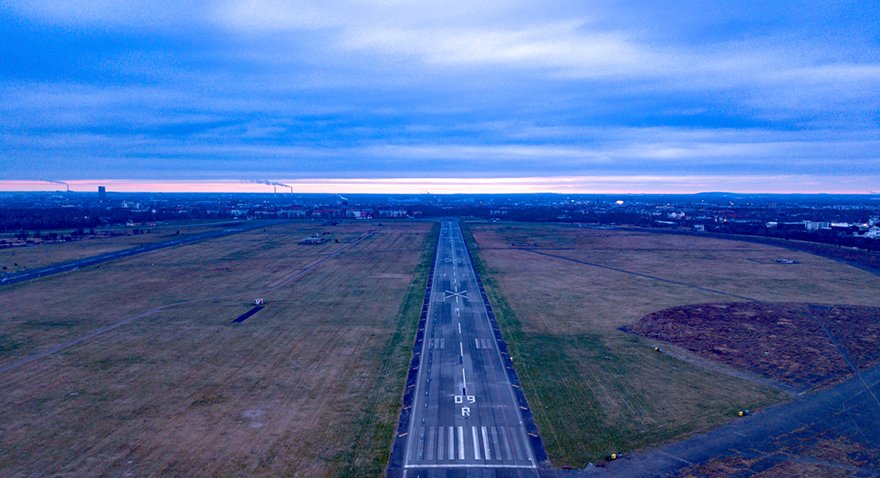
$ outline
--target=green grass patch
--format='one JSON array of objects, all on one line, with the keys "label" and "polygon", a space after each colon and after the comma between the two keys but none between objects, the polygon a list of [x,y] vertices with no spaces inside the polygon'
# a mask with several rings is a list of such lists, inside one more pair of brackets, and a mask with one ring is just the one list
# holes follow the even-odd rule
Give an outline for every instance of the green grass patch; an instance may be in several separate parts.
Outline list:
[{"label": "green grass patch", "polygon": [[435,223],[430,234],[424,240],[422,258],[414,272],[414,278],[400,307],[394,331],[377,360],[380,368],[377,374],[378,379],[374,384],[355,424],[352,445],[345,451],[335,455],[332,460],[336,465],[336,476],[344,477],[382,476],[385,472],[402,404],[402,393],[405,382],[425,292],[429,269],[435,258],[437,241],[439,234],[439,224]]},{"label": "green grass patch", "polygon": [[67,329],[80,326],[83,322],[79,320],[67,319],[48,319],[44,320],[28,321],[23,324],[26,328],[42,330],[45,329]]},{"label": "green grass patch", "polygon": [[27,339],[18,339],[6,334],[0,334],[0,357],[4,357],[23,354],[25,352],[31,349],[31,342]]},{"label": "green grass patch", "polygon": [[659,444],[713,428],[731,419],[739,407],[758,408],[785,398],[782,394],[767,387],[736,379],[720,378],[715,374],[656,352],[640,338],[612,329],[597,329],[591,333],[553,334],[532,331],[523,326],[528,317],[520,318],[505,298],[497,278],[502,273],[488,265],[480,255],[471,231],[463,224],[464,236],[508,346],[547,451],[554,466],[582,467],[613,452],[624,452]]}]

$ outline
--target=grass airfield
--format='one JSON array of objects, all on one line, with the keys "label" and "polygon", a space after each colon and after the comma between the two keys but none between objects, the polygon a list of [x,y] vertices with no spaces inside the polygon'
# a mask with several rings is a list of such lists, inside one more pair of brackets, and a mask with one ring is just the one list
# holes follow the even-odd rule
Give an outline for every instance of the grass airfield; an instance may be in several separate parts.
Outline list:
[{"label": "grass airfield", "polygon": [[[381,473],[388,453],[433,242],[431,223],[347,224],[332,226],[295,222],[164,250],[0,289],[0,365],[4,385],[0,405],[0,476],[31,476],[35,473],[64,476],[360,476]],[[230,323],[249,308],[254,297],[265,297],[267,307],[241,324]],[[303,236],[326,233],[329,241],[320,245],[298,245]]]},{"label": "grass airfield", "polygon": [[[136,256],[0,289],[0,372],[4,385],[0,402],[0,475],[117,476],[374,476],[383,475],[437,231],[428,222],[354,223],[326,226],[310,222],[289,223]],[[695,304],[802,303],[871,306],[880,282],[878,277],[828,259],[761,244],[630,231],[578,229],[569,225],[471,223],[464,231],[476,249],[475,258],[554,466],[582,466],[612,452],[627,452],[674,441],[729,422],[741,408],[759,409],[791,399],[791,392],[767,380],[758,380],[653,350],[654,341],[628,331],[652,313]],[[94,243],[83,242],[26,248],[35,263],[89,256]],[[265,298],[267,307],[241,323],[231,322],[250,309],[255,296]],[[300,238],[317,234],[329,240],[321,245],[299,245]],[[124,248],[134,239],[122,237],[105,245]],[[779,264],[778,258],[794,259],[795,264]]]},{"label": "grass airfield", "polygon": [[[790,399],[790,394],[770,383],[730,375],[653,351],[653,342],[622,330],[653,312],[689,304],[756,301],[872,305],[880,277],[821,257],[765,245],[688,236],[658,235],[636,231],[582,229],[564,224],[472,223],[468,225],[484,281],[505,335],[553,465],[582,467],[613,452],[627,452],[661,444],[706,431],[735,418],[738,409],[758,409]],[[792,258],[797,264],[778,264],[777,258]]]},{"label": "grass airfield", "polygon": [[[0,279],[4,273],[19,272],[58,263],[80,259],[154,243],[183,238],[201,233],[225,228],[230,224],[235,224],[234,220],[220,221],[216,220],[186,221],[165,223],[154,226],[136,226],[143,232],[137,235],[133,234],[134,226],[117,226],[106,228],[98,228],[95,236],[86,234],[79,239],[68,242],[59,241],[16,247],[0,248]],[[13,243],[18,242],[13,233],[2,233],[0,239]],[[61,234],[70,234],[73,230],[66,229],[55,231]]]}]

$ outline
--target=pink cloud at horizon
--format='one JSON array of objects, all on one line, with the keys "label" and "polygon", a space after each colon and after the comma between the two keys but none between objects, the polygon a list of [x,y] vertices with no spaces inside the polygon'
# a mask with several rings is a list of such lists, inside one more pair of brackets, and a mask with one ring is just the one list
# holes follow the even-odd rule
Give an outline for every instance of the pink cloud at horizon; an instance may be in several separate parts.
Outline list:
[{"label": "pink cloud at horizon", "polygon": [[403,194],[501,194],[534,193],[589,194],[685,194],[712,191],[723,191],[743,193],[817,193],[868,194],[880,189],[880,185],[870,183],[870,179],[863,177],[838,177],[833,183],[808,176],[575,176],[500,178],[391,178],[345,179],[338,178],[275,180],[270,181],[280,185],[276,188],[264,181],[217,180],[164,180],[126,179],[50,181],[28,180],[0,180],[0,191],[13,192],[64,191],[68,184],[72,192],[94,192],[100,186],[105,186],[109,192],[136,192],[251,193],[290,193],[282,184],[290,185],[295,193]]}]

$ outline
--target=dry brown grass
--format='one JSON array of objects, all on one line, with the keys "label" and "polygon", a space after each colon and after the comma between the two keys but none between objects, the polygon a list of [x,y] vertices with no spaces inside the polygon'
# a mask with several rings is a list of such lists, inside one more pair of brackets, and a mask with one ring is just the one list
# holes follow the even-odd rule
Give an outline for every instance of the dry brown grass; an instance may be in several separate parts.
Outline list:
[{"label": "dry brown grass", "polygon": [[[505,280],[512,292],[525,290],[540,303],[539,310],[527,310],[529,319],[524,325],[559,333],[574,333],[602,328],[615,328],[635,322],[648,313],[669,307],[694,303],[743,300],[733,297],[617,272],[512,249],[509,244],[516,242],[536,242],[540,250],[575,259],[770,302],[842,303],[860,305],[874,305],[873,291],[880,290],[880,278],[857,269],[820,257],[765,245],[713,239],[631,232],[592,230],[550,225],[473,226],[475,237],[491,267],[504,266]],[[580,312],[566,315],[566,320],[545,322],[542,317],[560,317],[560,310]],[[796,259],[799,264],[785,265],[774,262],[781,257]],[[558,247],[570,247],[570,250],[553,250]]]},{"label": "dry brown grass", "polygon": [[[739,407],[758,408],[782,399],[784,395],[763,385],[726,376],[653,352],[646,342],[618,330],[652,312],[686,304],[746,300],[728,294],[768,301],[868,304],[880,286],[880,279],[857,269],[822,258],[764,245],[712,239],[621,231],[579,229],[561,224],[470,224],[483,264],[483,277],[511,347],[528,398],[554,465],[581,466],[610,452],[627,451],[676,439],[712,428],[730,419]],[[567,260],[516,249],[511,244],[538,244],[532,249],[573,259]],[[785,265],[774,262],[781,257],[796,259],[799,264]]]},{"label": "dry brown grass", "polygon": [[[44,243],[33,245],[0,249],[0,278],[4,272],[9,273],[42,267],[62,262],[70,261],[153,243],[171,240],[222,228],[221,224],[216,221],[189,222],[157,226],[138,226],[139,229],[149,229],[149,233],[135,235],[131,233],[133,227],[115,227],[107,229],[99,229],[95,238],[87,235],[82,239],[68,242]],[[99,234],[106,231],[121,235],[104,237]],[[12,240],[11,234],[5,239]]]},{"label": "dry brown grass", "polygon": [[[422,254],[430,223],[394,223],[376,228],[377,234],[340,254],[299,279],[275,290],[266,289],[273,281],[332,253],[371,227],[365,224],[348,224],[330,228],[304,224],[285,225],[145,255],[0,291],[0,308],[5,311],[0,333],[28,342],[27,346],[4,356],[4,364],[151,308],[181,302],[57,354],[3,373],[4,390],[0,408],[0,475],[27,476],[37,473],[77,476],[327,476],[335,473],[370,400],[394,401],[401,390],[374,391],[384,352],[398,325],[398,311]],[[230,324],[256,295],[265,297],[268,307],[241,324]],[[341,242],[314,246],[297,245],[301,236],[330,230]],[[67,324],[64,328],[45,325],[49,320]]]}]

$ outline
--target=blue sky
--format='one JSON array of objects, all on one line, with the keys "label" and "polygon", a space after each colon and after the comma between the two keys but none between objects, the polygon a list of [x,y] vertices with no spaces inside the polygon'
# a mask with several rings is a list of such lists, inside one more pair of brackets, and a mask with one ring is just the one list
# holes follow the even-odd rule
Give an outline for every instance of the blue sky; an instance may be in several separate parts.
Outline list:
[{"label": "blue sky", "polygon": [[880,9],[876,1],[727,2],[677,1],[440,2],[434,1],[143,0],[0,0],[0,189],[14,180],[203,182],[236,184],[258,178],[314,185],[327,178],[355,190],[359,179],[385,180],[390,192],[401,179],[428,178],[470,191],[491,184],[514,184],[509,190],[690,192],[716,190],[783,192],[867,192],[880,190]]}]

